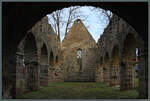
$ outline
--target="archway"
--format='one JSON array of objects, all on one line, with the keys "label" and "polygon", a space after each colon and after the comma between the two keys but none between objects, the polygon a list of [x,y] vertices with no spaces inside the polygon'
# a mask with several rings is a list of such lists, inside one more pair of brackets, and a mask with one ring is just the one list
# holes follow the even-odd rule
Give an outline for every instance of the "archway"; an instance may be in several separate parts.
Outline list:
[{"label": "archway", "polygon": [[45,43],[41,49],[41,53],[40,62],[40,85],[43,86],[47,86],[48,84],[48,55],[46,46]]},{"label": "archway", "polygon": [[[50,12],[54,10],[58,9],[60,8],[55,8],[52,6],[48,6],[50,5],[44,6],[46,5],[42,3],[43,5],[42,7],[38,6],[32,6],[30,5],[30,8],[33,10],[28,10],[29,8],[27,7],[19,9],[18,7],[20,7],[20,3],[16,4],[16,7],[11,5],[10,7],[8,6],[3,6],[7,9],[3,9],[5,13],[4,12],[3,18],[6,20],[3,20],[3,23],[7,25],[7,28],[4,29],[10,29],[5,32],[5,30],[3,30],[5,34],[2,36],[6,36],[8,37],[4,37],[3,43],[5,44],[5,43],[7,44],[2,46],[7,46],[7,50],[11,50],[8,52],[3,51],[4,56],[3,57],[7,56],[7,58],[8,59],[9,59],[8,57],[14,57],[15,55],[15,51],[14,51],[17,45],[16,43],[26,34],[22,34],[26,31],[39,19],[41,18],[41,16],[45,15],[46,12],[46,15],[49,10]],[[138,12],[136,15],[134,11],[138,9],[141,10],[141,8],[142,7],[138,7],[140,5],[137,5],[137,7],[134,6],[131,6],[128,11],[126,7],[128,4],[124,4],[116,7],[113,9],[114,6],[108,6],[108,5],[103,8],[105,8],[109,7],[110,8],[114,10],[112,11],[118,11],[115,13],[119,12],[120,16],[123,16],[127,14],[131,15],[131,20],[129,19],[130,24],[134,25],[139,32],[141,32],[141,37],[144,37],[142,38],[147,39],[143,33],[147,33],[147,30],[144,28],[147,28],[147,16],[136,16],[140,14]],[[145,13],[143,13],[148,11],[143,8],[142,9],[143,10],[145,11],[140,15],[145,15]],[[124,5],[124,7],[123,9],[115,10],[121,6],[121,9],[123,5]],[[137,24],[137,21],[141,21],[142,22],[142,25],[141,24]],[[23,12],[25,13],[21,13],[21,17],[19,13],[16,12],[20,11],[18,12]],[[125,16],[124,19],[125,17],[128,22],[128,17]],[[94,3],[97,6],[101,6],[96,3]],[[16,42],[9,41],[10,39],[15,41]],[[43,9],[40,8],[45,8],[45,11],[43,12]],[[39,12],[35,12],[38,8]],[[29,6],[29,4],[26,3],[26,6]],[[133,9],[131,9],[131,7],[135,8],[135,10]],[[132,18],[136,18],[134,17],[138,18],[133,20]],[[147,41],[145,41],[146,46],[147,45]],[[13,14],[16,14],[16,16],[13,16]],[[22,15],[26,15],[28,17],[26,17]],[[8,66],[12,68],[12,65]],[[64,6],[59,6],[62,7],[66,7]],[[126,11],[127,11],[127,13],[123,12]],[[144,19],[144,21],[142,20],[139,19]],[[8,9],[5,7],[9,7]],[[14,26],[12,29],[12,25]],[[31,13],[32,15],[32,16],[30,15]],[[36,15],[39,14],[39,16]],[[146,52],[148,50],[147,48]],[[8,62],[9,64],[9,61],[7,60]],[[4,62],[3,64],[6,62],[2,61]],[[14,64],[13,68],[15,66]],[[41,12],[43,13],[39,13],[40,12]],[[143,17],[145,18],[140,18]],[[17,40],[16,38],[17,35]],[[99,4],[101,4],[100,2]],[[24,7],[23,5],[22,7]],[[126,10],[124,10],[125,8]],[[145,23],[146,21],[146,25]],[[14,24],[15,22],[15,26]],[[142,27],[141,29],[141,25]],[[21,4],[22,6],[22,3]],[[53,8],[50,8],[51,7]],[[33,13],[34,12],[36,13]],[[22,20],[23,19],[25,20]],[[19,23],[16,23],[17,22]]]},{"label": "archway", "polygon": [[55,62],[56,66],[58,65],[58,56],[57,54]]},{"label": "archway", "polygon": [[49,63],[51,64],[49,65],[53,67],[54,65],[54,56],[52,50],[50,53],[50,60],[49,58],[50,62]]},{"label": "archway", "polygon": [[104,79],[104,83],[107,83],[109,86],[110,76],[110,69],[109,71],[110,67],[110,61],[108,52],[105,53],[104,62],[103,75]]},{"label": "archway", "polygon": [[110,70],[110,84],[111,86],[115,86],[120,84],[120,72],[119,59],[119,50],[118,46],[114,46],[112,53],[111,63]]},{"label": "archway", "polygon": [[26,88],[32,91],[34,90],[38,90],[39,88],[39,80],[38,65],[38,60],[37,51],[36,42],[35,38],[32,33],[30,33],[26,36],[25,40],[24,53],[25,66],[26,72],[25,70],[26,80]]},{"label": "archway", "polygon": [[128,90],[133,88],[134,86],[135,71],[134,68],[136,57],[136,43],[135,36],[132,34],[128,34],[126,37],[125,41],[124,42],[124,47],[122,51],[122,60],[121,64],[120,79],[120,89],[123,90]]}]

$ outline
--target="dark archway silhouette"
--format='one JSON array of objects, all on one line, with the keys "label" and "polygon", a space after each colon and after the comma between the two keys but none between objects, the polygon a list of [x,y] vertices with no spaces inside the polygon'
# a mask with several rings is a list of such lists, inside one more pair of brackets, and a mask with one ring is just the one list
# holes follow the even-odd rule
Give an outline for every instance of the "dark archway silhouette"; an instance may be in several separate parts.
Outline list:
[{"label": "dark archway silhouette", "polygon": [[56,57],[55,64],[58,65],[58,54]]},{"label": "dark archway silhouette", "polygon": [[[11,74],[15,73],[16,69],[15,57],[17,46],[21,39],[25,36],[27,31],[32,28],[33,25],[44,16],[47,14],[59,9],[73,5],[84,5],[86,4],[92,6],[99,7],[103,8],[107,10],[108,9],[112,11],[114,13],[125,19],[130,25],[132,25],[143,39],[144,41],[144,46],[147,47],[148,45],[148,12],[148,3],[109,3],[103,2],[97,3],[88,3],[82,2],[84,3],[79,2],[73,3],[58,3],[54,2],[53,4],[52,2],[46,3],[48,2],[42,3],[15,3],[17,2],[10,3],[6,2],[2,4],[3,9],[3,26],[2,34],[3,32],[3,45],[4,43],[2,50],[3,63],[3,67],[6,67],[6,74]],[[146,55],[148,54],[148,48],[143,49],[145,50],[144,53],[140,53]],[[12,67],[13,71],[14,69],[13,73],[9,73],[9,71]],[[147,57],[145,61],[146,63],[144,64],[148,64],[148,59]],[[16,78],[14,75],[12,83],[13,81],[14,83]],[[139,16],[139,13],[140,12],[134,12],[136,11],[141,11],[140,14],[143,16]],[[146,96],[144,93],[144,98],[147,97],[147,93]],[[8,65],[6,66],[4,65],[8,63]],[[147,78],[147,76],[145,77],[144,75],[144,78]],[[5,79],[6,81],[10,79]],[[4,68],[3,71],[5,71]],[[36,5],[38,6],[33,6]],[[138,22],[139,24],[136,23]],[[148,89],[143,89],[146,90]],[[12,41],[13,39],[13,43]]]},{"label": "dark archway silhouette", "polygon": [[49,61],[50,65],[50,66],[54,66],[54,56],[52,50],[50,53],[50,60],[49,58],[50,62]]}]

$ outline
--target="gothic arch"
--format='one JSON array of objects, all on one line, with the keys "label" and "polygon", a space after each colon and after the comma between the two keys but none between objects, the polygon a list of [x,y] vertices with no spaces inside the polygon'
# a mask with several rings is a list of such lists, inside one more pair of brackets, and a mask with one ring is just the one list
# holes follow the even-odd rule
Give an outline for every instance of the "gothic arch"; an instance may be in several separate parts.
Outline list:
[{"label": "gothic arch", "polygon": [[49,64],[50,62],[50,66],[54,66],[54,56],[53,51],[50,51],[50,55],[49,59],[50,57],[49,62],[50,60]]},{"label": "gothic arch", "polygon": [[47,49],[46,44],[43,44],[42,48],[41,49],[41,54],[40,61],[41,59],[40,63],[43,64],[48,64],[48,53]]}]

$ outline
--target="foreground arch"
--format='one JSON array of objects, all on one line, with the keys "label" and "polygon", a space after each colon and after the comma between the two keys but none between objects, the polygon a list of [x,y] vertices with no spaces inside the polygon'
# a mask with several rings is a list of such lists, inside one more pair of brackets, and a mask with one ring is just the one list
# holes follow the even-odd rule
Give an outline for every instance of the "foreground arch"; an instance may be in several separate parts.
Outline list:
[{"label": "foreground arch", "polygon": [[[15,2],[10,4],[6,3],[3,3],[3,18],[3,31],[3,43],[6,45],[3,45],[2,54],[3,60],[3,82],[8,81],[10,81],[10,78],[4,76],[6,74],[12,75],[16,73],[16,65],[15,56],[17,48],[17,46],[21,39],[26,35],[26,31],[30,29],[38,20],[47,14],[58,9],[60,9],[71,5],[71,3],[66,3],[67,4],[62,3],[57,6],[48,6],[51,5],[57,5],[57,3],[15,3]],[[118,4],[120,3],[114,4],[117,6],[111,6],[110,3],[94,3],[90,4],[86,3],[88,5],[92,5],[96,7],[109,8],[112,12],[117,14],[124,19],[135,28],[144,41],[144,46],[147,47],[148,43],[148,26],[148,20],[147,22],[148,16],[147,11],[148,3],[124,3]],[[147,71],[148,57],[147,59],[148,52],[148,48],[145,48],[145,49],[141,51],[141,55],[140,56],[143,62],[145,69],[145,71]],[[8,85],[13,85],[14,81],[15,83],[16,77],[15,75],[11,76],[12,81],[8,83],[6,83],[6,87],[7,89]],[[142,78],[140,79],[143,79],[145,83],[147,78],[147,73],[143,74],[141,72]],[[85,3],[72,3],[74,5],[85,5]],[[147,92],[141,94],[145,99],[147,96]],[[139,17],[139,12],[133,12],[137,10],[137,11],[141,11],[140,13],[141,17],[140,15]],[[144,91],[148,90],[145,86]],[[12,68],[13,72],[10,72]],[[32,6],[34,5],[39,5],[37,6]],[[20,6],[20,5],[24,5],[25,6]],[[136,23],[139,22],[139,24]],[[142,90],[142,85],[141,88]]]}]

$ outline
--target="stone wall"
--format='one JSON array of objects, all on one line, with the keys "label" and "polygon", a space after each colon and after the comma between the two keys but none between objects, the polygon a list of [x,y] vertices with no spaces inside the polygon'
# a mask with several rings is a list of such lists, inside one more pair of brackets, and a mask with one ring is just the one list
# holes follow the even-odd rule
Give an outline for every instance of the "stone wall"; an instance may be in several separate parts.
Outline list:
[{"label": "stone wall", "polygon": [[[98,46],[98,57],[96,76],[96,81],[103,81],[107,83],[109,84],[107,85],[113,86],[120,85],[120,89],[123,90],[134,88],[135,84],[135,80],[134,82],[135,76],[135,72],[134,68],[136,61],[136,48],[138,48],[139,52],[142,48],[143,40],[139,37],[136,31],[126,22],[122,19],[115,15],[113,15],[107,28],[105,28],[104,32],[100,37],[97,44]],[[104,71],[106,70],[107,67],[108,69],[109,78],[108,76]],[[102,72],[103,74],[103,75],[101,74]]]},{"label": "stone wall", "polygon": [[[74,23],[72,27],[65,37],[62,43],[62,49],[63,59],[62,66],[64,69],[64,75],[65,81],[94,81],[94,77],[95,61],[95,54],[94,54],[96,46],[96,42],[95,41],[90,34],[80,19],[77,19]],[[81,56],[79,59],[78,56],[79,49],[81,52]]]},{"label": "stone wall", "polygon": [[[48,86],[49,81],[50,81],[48,76],[50,76],[49,69],[55,67],[59,68],[60,64],[59,65],[60,60],[60,56],[59,58],[61,52],[60,49],[60,43],[57,37],[57,36],[53,30],[53,29],[49,23],[48,22],[48,18],[46,17],[44,17],[33,26],[32,29],[29,30],[26,35],[19,44],[17,53],[18,52],[17,56],[21,56],[16,59],[18,59],[17,64],[18,64],[16,68],[16,87],[17,95],[28,90],[37,90],[41,87],[39,86]],[[36,66],[33,66],[31,62],[34,62],[32,61],[36,61]],[[56,56],[57,58],[57,66],[55,66],[56,64]],[[51,65],[51,63],[54,63],[54,66]],[[35,68],[31,70],[31,67],[33,67]],[[50,53],[52,53],[53,56],[52,57]],[[23,69],[24,73],[21,72]],[[32,38],[29,37],[32,36]],[[50,58],[54,57],[53,58],[53,59]],[[33,49],[34,51],[32,51]],[[32,53],[34,52],[34,54]],[[25,78],[24,76],[25,74]],[[33,78],[32,80],[32,76]],[[36,72],[36,75],[35,74]]]},{"label": "stone wall", "polygon": [[49,68],[49,73],[48,71],[49,75],[48,73],[49,83],[54,82],[64,82],[64,73],[63,69],[55,69]]}]

